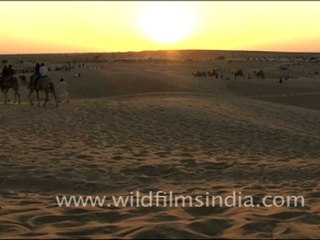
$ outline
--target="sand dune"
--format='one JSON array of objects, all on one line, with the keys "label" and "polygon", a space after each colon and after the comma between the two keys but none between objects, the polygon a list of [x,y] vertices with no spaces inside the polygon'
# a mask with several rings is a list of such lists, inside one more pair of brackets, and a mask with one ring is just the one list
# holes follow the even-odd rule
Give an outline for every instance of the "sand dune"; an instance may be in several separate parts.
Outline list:
[{"label": "sand dune", "polygon": [[[56,80],[63,76],[69,80],[72,102],[56,108],[51,101],[46,108],[30,107],[25,100],[26,90],[22,91],[24,101],[22,105],[2,105],[0,115],[1,150],[0,157],[0,238],[190,238],[319,238],[320,208],[319,175],[320,141],[319,83],[315,77],[300,83],[291,79],[287,85],[279,85],[276,79],[256,80],[225,80],[193,77],[191,73],[195,69],[208,67],[207,63],[187,64],[136,65],[132,64],[107,65],[99,70],[90,69],[83,71],[81,78],[72,78],[72,73],[52,73]],[[235,190],[254,196],[258,203],[264,194],[277,195],[303,195],[306,199],[306,206],[302,208],[230,208],[226,207],[146,208],[58,208],[54,196],[65,194],[127,195],[132,191],[146,192],[151,191],[173,191],[177,194],[197,195],[207,193],[225,195]]]}]

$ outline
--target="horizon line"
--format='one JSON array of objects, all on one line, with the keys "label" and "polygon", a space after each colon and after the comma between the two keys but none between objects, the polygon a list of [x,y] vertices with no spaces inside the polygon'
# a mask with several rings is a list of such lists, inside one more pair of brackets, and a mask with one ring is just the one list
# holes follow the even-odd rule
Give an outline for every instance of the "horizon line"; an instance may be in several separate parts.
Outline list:
[{"label": "horizon line", "polygon": [[66,52],[43,52],[35,53],[37,52],[25,53],[0,53],[0,56],[5,56],[26,55],[56,55],[71,54],[69,55],[76,54],[102,54],[123,53],[136,53],[153,52],[157,52],[176,51],[200,51],[231,52],[250,52],[255,53],[253,52],[260,53],[277,53],[282,54],[280,53],[293,54],[320,54],[320,51],[284,51],[278,50],[280,51],[274,50],[248,50],[250,49],[245,50],[241,49],[242,50],[235,50],[215,49],[164,49],[160,50],[141,50],[113,51],[92,51]]}]

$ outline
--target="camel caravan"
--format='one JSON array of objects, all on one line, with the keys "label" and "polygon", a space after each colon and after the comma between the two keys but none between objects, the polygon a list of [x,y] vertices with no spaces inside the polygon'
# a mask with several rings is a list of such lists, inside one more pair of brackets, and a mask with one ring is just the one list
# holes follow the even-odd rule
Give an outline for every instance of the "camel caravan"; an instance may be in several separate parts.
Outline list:
[{"label": "camel caravan", "polygon": [[[253,71],[247,73],[247,74],[246,76],[243,70],[244,69],[239,69],[235,71],[231,71],[230,73],[234,80],[236,80],[239,78],[245,79],[246,77],[247,76],[247,79],[250,80],[252,79],[252,74],[256,79],[260,79],[264,80],[266,78],[265,73],[263,70]],[[212,71],[202,71],[202,72],[198,70],[191,74],[196,77],[210,77],[214,76],[218,79],[220,75],[220,79],[230,80],[230,77],[223,77],[223,74],[219,74],[217,69],[216,69]],[[288,81],[290,79],[289,75],[284,75],[286,76],[280,76],[279,79],[278,83],[282,84],[284,81]],[[282,71],[283,69],[287,69],[286,66],[282,65],[284,66],[281,66]],[[319,72],[315,72],[315,74],[319,74]]]},{"label": "camel caravan", "polygon": [[0,78],[0,88],[4,95],[4,102],[6,105],[9,101],[7,96],[10,89],[14,90],[14,104],[16,103],[20,104],[21,102],[19,90],[20,86],[19,83],[19,79],[22,84],[25,87],[29,90],[28,98],[31,105],[35,105],[32,100],[32,95],[35,91],[37,99],[37,105],[40,106],[40,92],[44,92],[45,96],[44,102],[42,105],[44,108],[49,100],[49,92],[54,96],[56,107],[58,107],[58,100],[55,91],[55,87],[52,80],[48,75],[48,71],[47,67],[43,64],[37,64],[35,68],[34,73],[30,76],[28,81],[25,75],[19,75],[18,78],[14,76],[15,72],[10,64],[9,68],[6,66],[3,68],[2,75]]},{"label": "camel caravan", "polygon": [[[200,71],[198,70],[192,73],[193,76],[198,77],[215,77],[216,79],[221,78],[219,79],[224,79],[228,80],[231,78],[227,77],[223,77],[225,76],[221,73],[219,75],[218,69],[215,69],[211,71]],[[238,70],[230,72],[230,73],[233,77],[234,80],[238,80],[236,79],[241,78],[245,79],[246,77],[244,72],[243,69],[238,69]],[[256,71],[252,71],[252,73],[256,78],[261,79],[265,79],[265,74],[263,70],[260,70]],[[247,75],[247,79],[250,80],[251,78],[251,73],[248,73]]]},{"label": "camel caravan", "polygon": [[205,76],[219,78],[218,70],[216,69],[215,69],[211,71],[204,71],[202,72],[198,70],[191,74],[194,76],[199,77],[207,77]]}]

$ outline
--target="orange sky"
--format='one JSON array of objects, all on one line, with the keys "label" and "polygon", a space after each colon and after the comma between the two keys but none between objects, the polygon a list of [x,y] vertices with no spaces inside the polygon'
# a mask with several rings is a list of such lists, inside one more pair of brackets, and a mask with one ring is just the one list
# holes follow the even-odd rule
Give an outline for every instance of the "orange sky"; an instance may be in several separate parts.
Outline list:
[{"label": "orange sky", "polygon": [[66,1],[28,2],[18,2],[0,1],[0,53],[38,53],[132,51],[171,49],[214,49],[237,50],[314,51],[320,52],[320,2],[212,2],[104,2],[70,2]]}]

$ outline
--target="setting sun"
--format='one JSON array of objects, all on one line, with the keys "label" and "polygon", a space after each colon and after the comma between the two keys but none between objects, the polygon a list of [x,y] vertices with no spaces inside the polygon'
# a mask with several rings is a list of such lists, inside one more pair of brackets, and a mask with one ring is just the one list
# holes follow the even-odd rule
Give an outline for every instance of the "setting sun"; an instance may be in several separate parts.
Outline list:
[{"label": "setting sun", "polygon": [[118,2],[110,1],[94,1],[90,2],[82,1],[0,1],[0,22],[4,23],[0,29],[0,53],[6,53],[97,52],[194,49],[252,50],[285,51],[320,51],[320,31],[318,25],[320,17],[320,2],[268,2],[262,1],[252,2],[195,1],[191,2],[183,1],[122,1]]},{"label": "setting sun", "polygon": [[158,42],[165,43],[171,43],[180,41],[191,35],[197,19],[196,18],[195,11],[191,8],[182,3],[160,2],[153,2],[145,6],[141,12],[140,17],[140,26],[142,31],[149,37],[154,40]]}]

